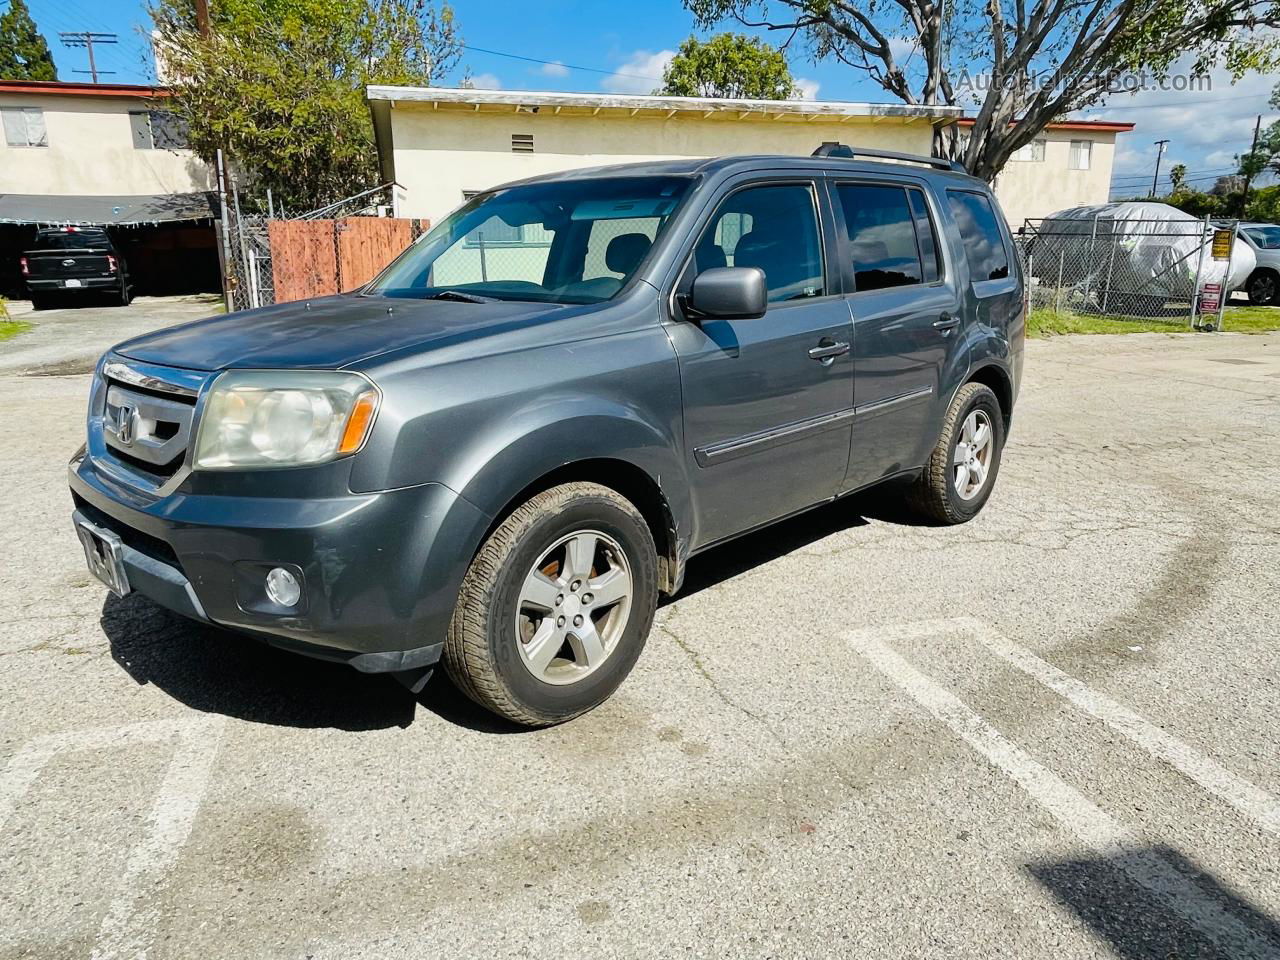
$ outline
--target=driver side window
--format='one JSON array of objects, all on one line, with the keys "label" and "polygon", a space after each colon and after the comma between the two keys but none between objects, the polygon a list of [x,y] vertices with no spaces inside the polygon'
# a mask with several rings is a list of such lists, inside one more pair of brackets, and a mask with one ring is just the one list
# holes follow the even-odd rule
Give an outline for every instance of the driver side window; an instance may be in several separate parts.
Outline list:
[{"label": "driver side window", "polygon": [[746,188],[729,196],[716,212],[695,247],[693,262],[696,274],[715,267],[759,267],[765,274],[769,303],[776,303],[822,296],[827,292],[815,199],[812,187],[799,184],[779,184]]}]

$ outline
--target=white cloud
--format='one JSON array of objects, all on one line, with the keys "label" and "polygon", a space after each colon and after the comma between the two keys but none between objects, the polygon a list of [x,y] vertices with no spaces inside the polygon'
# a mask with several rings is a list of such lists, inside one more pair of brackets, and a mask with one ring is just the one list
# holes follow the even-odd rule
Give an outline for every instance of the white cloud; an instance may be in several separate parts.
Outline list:
[{"label": "white cloud", "polygon": [[905,61],[919,48],[919,38],[910,38],[894,37],[889,39],[889,49],[896,62],[900,65]]},{"label": "white cloud", "polygon": [[644,50],[634,52],[615,72],[603,78],[601,82],[602,88],[608,92],[628,94],[648,94],[661,86],[663,73],[675,55],[674,50],[662,50],[655,53]]},{"label": "white cloud", "polygon": [[800,77],[795,77],[795,84],[798,89],[798,94],[797,99],[806,100],[813,100],[817,99],[820,86],[820,82]]},{"label": "white cloud", "polygon": [[562,78],[569,75],[569,68],[559,61],[555,61],[549,63],[543,64],[538,71],[541,75],[557,78]]},{"label": "white cloud", "polygon": [[471,84],[474,88],[479,89],[497,90],[502,88],[502,84],[498,77],[491,73],[483,73],[472,76],[471,80]]}]

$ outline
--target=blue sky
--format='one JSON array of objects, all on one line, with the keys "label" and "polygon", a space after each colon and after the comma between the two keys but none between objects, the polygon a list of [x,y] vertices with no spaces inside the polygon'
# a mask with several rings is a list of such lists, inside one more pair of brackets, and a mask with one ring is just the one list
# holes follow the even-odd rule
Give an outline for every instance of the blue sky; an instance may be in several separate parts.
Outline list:
[{"label": "blue sky", "polygon": [[[627,3],[605,0],[454,0],[467,47],[463,61],[478,87],[647,93],[660,82],[662,68],[678,44],[693,31],[692,17],[677,0],[649,0]],[[1208,187],[1217,174],[1232,171],[1234,154],[1247,150],[1256,114],[1262,112],[1264,126],[1280,117],[1266,102],[1278,77],[1249,76],[1233,87],[1225,73],[1211,76],[1211,89],[1181,92],[1153,91],[1114,97],[1106,106],[1089,110],[1082,117],[1134,121],[1136,130],[1120,137],[1113,179],[1113,193],[1143,193],[1149,186],[1155,155],[1154,140],[1171,140],[1161,166],[1165,173],[1175,163],[1185,163],[1195,186]],[[108,81],[142,83],[151,81],[151,60],[144,30],[148,23],[144,4],[135,0],[27,0],[35,20],[48,39],[62,79],[82,79],[87,63],[84,49],[63,48],[57,36],[60,31],[85,30],[117,33],[120,43],[98,48],[98,67],[116,71],[101,78]],[[833,62],[813,64],[800,46],[792,52],[792,71],[808,94],[824,99],[888,100],[886,93],[853,69]],[[564,64],[547,66],[484,51],[494,51]]]}]

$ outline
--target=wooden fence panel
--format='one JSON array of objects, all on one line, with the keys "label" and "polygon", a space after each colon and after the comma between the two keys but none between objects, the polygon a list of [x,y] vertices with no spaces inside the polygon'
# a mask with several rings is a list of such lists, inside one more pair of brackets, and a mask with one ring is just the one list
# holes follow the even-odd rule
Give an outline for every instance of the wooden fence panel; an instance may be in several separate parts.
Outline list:
[{"label": "wooden fence panel", "polygon": [[271,252],[275,302],[280,303],[339,293],[337,256],[334,235],[334,221],[330,220],[297,221],[272,221],[267,225]]},{"label": "wooden fence panel", "polygon": [[408,246],[413,238],[410,220],[367,217],[354,217],[337,221],[336,225],[339,286],[344,290],[355,289],[367,283]]}]

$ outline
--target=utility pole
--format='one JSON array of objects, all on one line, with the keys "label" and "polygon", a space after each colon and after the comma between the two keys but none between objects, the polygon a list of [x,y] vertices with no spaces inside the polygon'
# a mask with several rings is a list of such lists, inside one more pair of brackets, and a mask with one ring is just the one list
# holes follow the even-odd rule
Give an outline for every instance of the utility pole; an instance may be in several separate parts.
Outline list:
[{"label": "utility pole", "polygon": [[1239,214],[1242,219],[1246,215],[1248,196],[1253,176],[1254,155],[1256,154],[1260,132],[1261,115],[1257,115],[1248,165],[1246,169],[1246,173]]},{"label": "utility pole", "polygon": [[1154,142],[1158,149],[1150,196],[1153,199],[1156,195],[1161,159],[1165,150],[1166,145],[1170,142],[1168,139],[1162,139]]},{"label": "utility pole", "polygon": [[113,33],[100,33],[87,31],[77,32],[60,32],[59,36],[65,47],[86,47],[88,56],[89,70],[73,70],[74,73],[86,73],[90,75],[94,84],[98,83],[99,74],[116,73],[110,70],[99,70],[96,66],[94,51],[94,44],[114,44],[118,42],[118,35]]}]

